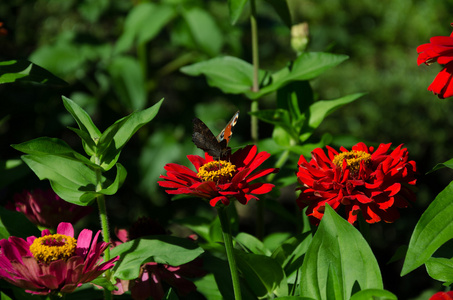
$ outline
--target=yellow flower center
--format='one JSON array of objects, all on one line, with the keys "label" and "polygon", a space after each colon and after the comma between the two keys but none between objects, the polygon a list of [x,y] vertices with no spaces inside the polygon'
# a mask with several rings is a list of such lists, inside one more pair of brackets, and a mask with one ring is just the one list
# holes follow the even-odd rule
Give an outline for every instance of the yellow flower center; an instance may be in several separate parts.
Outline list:
[{"label": "yellow flower center", "polygon": [[197,176],[203,181],[211,181],[224,183],[229,181],[233,177],[237,167],[229,162],[222,160],[217,161],[212,161],[205,164],[199,168]]},{"label": "yellow flower center", "polygon": [[343,152],[335,156],[333,160],[333,163],[339,167],[343,167],[343,161],[347,160],[346,161],[347,165],[352,175],[359,171],[362,160],[365,164],[369,163],[371,159],[371,155],[370,154],[363,151],[359,151],[353,150],[348,152]]},{"label": "yellow flower center", "polygon": [[61,259],[67,260],[74,255],[77,244],[77,240],[72,237],[60,234],[55,234],[51,235],[47,235],[39,238],[36,238],[30,247],[30,251],[37,260],[41,262],[47,263]]}]

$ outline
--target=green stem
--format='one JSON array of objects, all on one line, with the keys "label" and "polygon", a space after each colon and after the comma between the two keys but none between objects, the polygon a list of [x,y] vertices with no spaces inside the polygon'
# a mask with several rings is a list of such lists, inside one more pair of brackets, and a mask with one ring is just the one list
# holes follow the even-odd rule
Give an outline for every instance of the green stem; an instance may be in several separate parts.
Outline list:
[{"label": "green stem", "polygon": [[250,18],[251,28],[252,50],[253,72],[253,84],[252,91],[254,92],[258,92],[259,90],[259,81],[258,83],[259,76],[258,78],[259,72],[259,62],[258,39],[258,29],[256,17],[256,0],[250,0],[251,10],[251,14]]},{"label": "green stem", "polygon": [[241,292],[238,272],[236,263],[233,251],[232,234],[231,235],[230,221],[228,217],[227,211],[227,207],[220,207],[217,209],[221,225],[223,236],[225,248],[230,269],[233,287],[235,298],[235,300],[241,300],[242,298]]}]

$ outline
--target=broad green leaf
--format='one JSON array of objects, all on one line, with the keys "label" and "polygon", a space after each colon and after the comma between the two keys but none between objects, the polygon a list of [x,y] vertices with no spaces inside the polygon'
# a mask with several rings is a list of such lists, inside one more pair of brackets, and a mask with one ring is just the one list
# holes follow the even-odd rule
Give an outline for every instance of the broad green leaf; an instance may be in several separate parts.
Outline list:
[{"label": "broad green leaf", "polygon": [[363,93],[358,93],[349,95],[333,100],[325,100],[317,101],[310,106],[309,109],[308,124],[301,130],[304,132],[300,137],[300,141],[303,142],[309,138],[315,129],[319,126],[326,116],[333,112],[337,109],[345,105],[354,101],[363,95]]},{"label": "broad green leaf", "polygon": [[87,155],[92,156],[93,156],[97,153],[95,151],[96,149],[96,145],[92,138],[91,137],[88,132],[75,128],[69,127],[67,128],[71,130],[74,132],[80,137],[82,141],[83,147]]},{"label": "broad green leaf", "polygon": [[241,251],[235,251],[235,255],[238,267],[241,272],[256,296],[260,298],[273,293],[278,289],[287,287],[285,275],[280,265],[273,259],[267,256],[249,253],[245,253]]},{"label": "broad green leaf", "polygon": [[113,285],[111,281],[104,277],[101,277],[101,276],[89,282],[95,285],[100,286],[104,289],[109,291],[113,291],[115,290],[115,286]]},{"label": "broad green leaf", "polygon": [[350,299],[351,300],[397,300],[398,298],[392,293],[386,290],[380,289],[365,289],[354,294]]},{"label": "broad green leaf", "polygon": [[287,110],[281,109],[268,109],[266,110],[262,110],[255,112],[249,114],[256,116],[261,120],[267,123],[273,124],[274,126],[278,126],[284,129],[287,133],[293,137],[296,141],[298,137],[298,133],[293,126],[291,120],[290,116]]},{"label": "broad green leaf", "polygon": [[294,296],[285,296],[283,297],[278,297],[279,300],[316,300],[313,298],[306,297]]},{"label": "broad green leaf", "polygon": [[23,152],[27,154],[38,155],[53,155],[81,162],[90,166],[97,168],[98,166],[90,161],[89,159],[75,151],[64,141],[56,138],[41,137],[20,144],[10,145],[15,149],[19,151]]},{"label": "broad green leaf", "polygon": [[430,277],[434,279],[439,281],[444,282],[451,284],[453,281],[453,260],[445,258],[435,258],[431,257],[425,264],[428,273]]},{"label": "broad green leaf", "polygon": [[122,185],[127,175],[127,172],[125,168],[119,163],[116,164],[117,170],[117,172],[115,180],[106,188],[104,188],[98,191],[98,193],[107,195],[111,195],[115,194]]},{"label": "broad green leaf", "polygon": [[[40,236],[39,230],[37,230],[36,226],[29,221],[24,214],[14,211],[6,209],[2,206],[0,209],[0,239],[8,239],[9,236],[14,236],[22,238],[26,238],[30,236]],[[17,225],[20,224],[20,226]]]},{"label": "broad green leaf", "polygon": [[50,181],[51,186],[55,193],[63,199],[68,202],[83,206],[89,206],[98,195],[95,191],[80,191],[74,188],[74,186],[70,186],[63,182]]},{"label": "broad green leaf", "polygon": [[272,80],[270,84],[261,88],[259,92],[247,92],[246,95],[251,99],[257,99],[265,95],[276,91],[291,82],[296,81],[310,80],[315,78],[331,68],[339,64],[349,57],[345,55],[334,54],[319,52],[305,52],[299,56],[290,67],[286,67],[272,75]]},{"label": "broad green leaf", "polygon": [[81,130],[87,132],[91,136],[92,140],[96,142],[99,138],[101,134],[98,128],[94,124],[91,118],[86,111],[85,111],[78,105],[74,101],[64,96],[62,98],[64,105],[66,109],[73,117],[76,121],[78,125]]},{"label": "broad green leaf", "polygon": [[233,239],[237,242],[243,247],[244,247],[249,251],[255,254],[259,254],[268,256],[272,253],[267,249],[265,248],[263,243],[260,240],[253,236],[247,233],[241,232]]},{"label": "broad green leaf", "polygon": [[130,241],[117,246],[111,250],[111,257],[120,256],[120,261],[116,263],[114,277],[122,279],[129,280],[137,278],[139,274],[141,264],[148,262],[155,262],[163,264],[167,264],[173,266],[178,266],[190,262],[205,252],[192,241],[188,239],[171,236],[154,236],[151,238],[142,238]]},{"label": "broad green leaf", "polygon": [[[23,160],[38,177],[41,180],[48,179],[51,183],[52,187],[57,186],[58,190],[53,189],[63,200],[79,205],[87,205],[88,203],[81,202],[80,197],[86,192],[95,192],[97,179],[95,171],[87,166],[82,162],[67,158],[54,155],[33,155],[28,155],[22,156]],[[66,193],[61,192],[66,191]]]},{"label": "broad green leaf", "polygon": [[[184,73],[193,76],[197,76],[202,75],[206,76],[207,81],[210,86],[219,88],[225,93],[239,94],[250,91],[253,84],[253,66],[247,62],[235,57],[227,56],[215,58],[205,61],[186,66],[180,69]],[[260,75],[261,80],[265,74],[261,70]]]},{"label": "broad green leaf", "polygon": [[[301,296],[312,297],[318,299],[329,299],[327,294],[328,286],[331,287],[333,282],[328,283],[328,280],[338,280],[339,294],[343,297],[340,299],[349,299],[351,295],[354,284],[357,282],[361,290],[371,288],[382,289],[383,285],[379,267],[375,258],[368,244],[358,230],[345,220],[338,215],[330,206],[326,205],[325,213],[309,247],[305,256],[301,271]],[[334,274],[339,278],[333,278]],[[338,294],[336,290],[334,294]]]},{"label": "broad green leaf", "polygon": [[246,4],[248,0],[228,0],[229,11],[230,21],[233,25],[237,22],[241,15],[245,5]]},{"label": "broad green leaf", "polygon": [[428,174],[433,172],[439,169],[446,167],[452,169],[453,169],[453,158],[443,163],[441,163],[437,164],[434,168],[427,173]]},{"label": "broad green leaf", "polygon": [[183,10],[182,14],[187,24],[193,38],[196,44],[199,48],[210,56],[215,56],[219,54],[223,44],[223,35],[211,14],[210,14],[205,10],[198,7],[194,7]]},{"label": "broad green leaf", "polygon": [[288,28],[291,28],[292,24],[290,10],[288,6],[287,0],[266,0],[274,9],[284,23]]},{"label": "broad green leaf", "polygon": [[115,53],[126,51],[134,46],[134,42],[140,44],[148,42],[158,34],[167,23],[169,23],[176,13],[172,7],[164,4],[157,4],[149,2],[143,2],[138,5],[134,6],[126,18],[124,27],[124,31],[120,37],[115,47]]},{"label": "broad green leaf", "polygon": [[151,107],[144,110],[138,111],[131,114],[130,115],[119,120],[109,127],[102,135],[98,144],[99,149],[98,155],[100,155],[101,165],[102,168],[107,171],[113,167],[118,159],[120,153],[122,149],[129,140],[140,128],[148,123],[156,116],[163,101],[163,99]]},{"label": "broad green leaf", "polygon": [[12,60],[8,61],[4,61],[0,62],[0,84],[16,82],[32,82],[44,84],[67,85],[67,83],[61,79],[52,74],[52,73],[37,65],[25,60]]},{"label": "broad green leaf", "polygon": [[142,68],[139,63],[135,58],[128,56],[116,56],[111,62],[108,67],[108,69],[113,81],[113,87],[120,100],[126,108],[133,111],[145,108],[147,98],[147,93],[145,85],[145,80]]},{"label": "broad green leaf", "polygon": [[209,227],[212,221],[207,218],[206,218],[199,216],[192,215],[182,219],[178,219],[173,221],[176,223],[182,225],[188,228],[207,241],[210,242],[210,240]]},{"label": "broad green leaf", "polygon": [[194,283],[197,287],[197,291],[201,293],[208,300],[222,300],[224,299],[218,287],[215,279],[214,274],[207,274],[201,278],[194,281]]},{"label": "broad green leaf", "polygon": [[438,248],[448,241],[453,238],[453,182],[451,182],[444,190],[439,193],[420,218],[412,234],[401,273],[401,277],[410,272],[426,262]]}]

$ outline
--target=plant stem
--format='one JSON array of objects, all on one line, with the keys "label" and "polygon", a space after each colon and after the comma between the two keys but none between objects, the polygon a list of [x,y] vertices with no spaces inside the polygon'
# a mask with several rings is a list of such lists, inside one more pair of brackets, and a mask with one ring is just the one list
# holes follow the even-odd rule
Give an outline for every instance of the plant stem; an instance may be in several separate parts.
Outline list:
[{"label": "plant stem", "polygon": [[242,298],[239,279],[237,267],[233,251],[233,247],[231,229],[226,207],[220,207],[217,209],[221,225],[223,235],[224,243],[228,261],[231,274],[232,281],[234,294],[235,296],[235,300],[241,300]]},{"label": "plant stem", "polygon": [[256,17],[256,0],[250,0],[251,10],[251,14],[250,18],[251,28],[252,50],[253,72],[253,84],[252,91],[254,92],[258,92],[259,90],[258,73],[259,75],[259,62],[258,39],[258,29]]}]

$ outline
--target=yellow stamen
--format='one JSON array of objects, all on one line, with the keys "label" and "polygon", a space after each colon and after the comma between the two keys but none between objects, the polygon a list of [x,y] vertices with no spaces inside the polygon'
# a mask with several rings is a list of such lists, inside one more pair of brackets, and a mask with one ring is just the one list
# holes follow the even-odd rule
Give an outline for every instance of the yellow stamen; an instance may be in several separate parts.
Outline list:
[{"label": "yellow stamen", "polygon": [[36,238],[30,247],[30,251],[37,260],[45,263],[49,263],[56,260],[62,259],[66,260],[74,255],[77,244],[77,240],[72,237],[60,234],[54,234],[52,235],[48,235],[38,238]]},{"label": "yellow stamen", "polygon": [[363,160],[364,164],[368,164],[371,160],[371,156],[370,154],[363,151],[359,151],[354,150],[347,152],[342,152],[334,157],[333,162],[333,163],[339,167],[343,167],[343,161],[347,160],[346,161],[347,165],[352,175],[359,171],[361,162],[362,162]]},{"label": "yellow stamen", "polygon": [[218,161],[212,161],[205,164],[199,168],[197,176],[203,181],[211,181],[218,182],[222,183],[227,182],[233,177],[236,170],[236,166],[224,160]]}]

